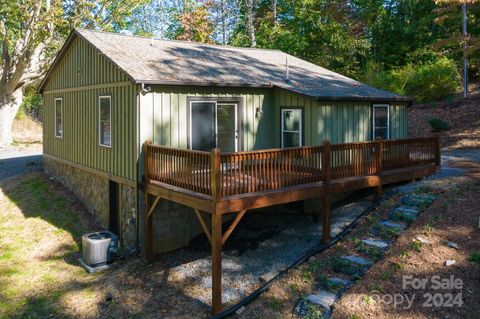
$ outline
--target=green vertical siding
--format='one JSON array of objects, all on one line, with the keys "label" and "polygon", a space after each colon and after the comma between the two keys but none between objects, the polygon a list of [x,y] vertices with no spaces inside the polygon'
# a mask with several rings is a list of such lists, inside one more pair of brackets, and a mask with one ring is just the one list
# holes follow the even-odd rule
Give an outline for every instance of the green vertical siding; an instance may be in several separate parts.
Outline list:
[{"label": "green vertical siding", "polygon": [[70,47],[65,53],[63,57],[51,75],[49,81],[45,87],[45,91],[94,85],[127,81],[128,77],[95,48],[85,41],[77,37],[75,38]]},{"label": "green vertical siding", "polygon": [[[187,122],[188,114],[187,97],[224,97],[241,98],[243,106],[243,113],[238,115],[242,117],[243,123],[243,150],[250,150],[267,148],[275,146],[270,136],[272,116],[269,90],[254,89],[214,88],[210,89],[186,87],[158,87],[140,98],[140,141],[151,140],[156,144],[178,148],[187,148],[188,132]],[[264,115],[260,118],[256,117],[256,108],[262,109]]]},{"label": "green vertical siding", "polygon": [[391,136],[392,139],[396,139],[407,138],[407,127],[408,123],[407,116],[408,112],[407,111],[407,106],[404,104],[400,104],[392,104],[390,108],[390,114]]},{"label": "green vertical siding", "polygon": [[[77,38],[64,56],[59,66],[51,76],[44,93],[44,153],[48,154],[131,181],[136,181],[137,138],[136,140],[136,86],[124,81],[128,78],[87,43]],[[111,95],[112,101],[111,148],[99,147],[99,120],[98,99],[99,95]],[[63,138],[56,138],[54,132],[54,98],[63,98]]]},{"label": "green vertical siding", "polygon": [[[275,146],[280,148],[281,142],[281,126],[280,116],[281,108],[297,107],[302,109],[304,114],[304,145],[316,145],[321,144],[323,140],[328,140],[332,143],[345,143],[352,142],[367,141],[372,139],[372,102],[336,101],[319,101],[283,90],[275,89],[273,98],[274,104],[272,108],[273,116],[273,130],[275,138]],[[391,105],[390,110],[390,115],[391,139],[407,138],[407,113],[405,104],[396,103]]]}]

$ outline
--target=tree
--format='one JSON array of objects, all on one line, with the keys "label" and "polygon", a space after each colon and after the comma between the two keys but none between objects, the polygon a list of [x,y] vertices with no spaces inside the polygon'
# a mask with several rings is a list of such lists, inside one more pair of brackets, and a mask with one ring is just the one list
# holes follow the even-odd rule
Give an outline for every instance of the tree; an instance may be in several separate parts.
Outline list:
[{"label": "tree", "polygon": [[209,1],[202,3],[197,3],[194,1],[186,1],[181,11],[178,15],[179,26],[176,32],[176,39],[190,41],[205,43],[213,43],[212,36],[214,29],[214,25],[208,13],[208,9],[213,3]]},{"label": "tree", "polygon": [[247,8],[247,25],[248,35],[251,47],[256,47],[256,40],[254,22],[254,0],[246,0]]},{"label": "tree", "polygon": [[11,132],[14,118],[22,102],[25,90],[39,83],[53,59],[55,53],[73,25],[96,29],[119,30],[125,25],[127,17],[143,0],[126,0],[114,1],[102,0],[98,1],[90,0],[71,0],[67,1],[53,0],[0,0],[0,44],[1,48],[0,75],[0,148],[10,145],[12,141]]}]

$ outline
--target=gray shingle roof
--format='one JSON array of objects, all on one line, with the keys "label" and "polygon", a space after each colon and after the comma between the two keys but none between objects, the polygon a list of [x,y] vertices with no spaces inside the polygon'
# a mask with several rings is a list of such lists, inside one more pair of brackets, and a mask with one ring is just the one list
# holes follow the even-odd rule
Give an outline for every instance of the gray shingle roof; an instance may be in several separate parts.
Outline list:
[{"label": "gray shingle roof", "polygon": [[[292,91],[315,98],[409,100],[404,97],[374,88],[321,67],[277,50],[256,49],[214,45],[208,45],[191,42],[161,40],[135,36],[81,29],[75,29],[76,33],[89,42],[126,73],[137,83],[158,84],[175,84],[213,86],[241,86],[277,87]],[[289,69],[289,80],[286,80],[286,65],[288,59]]]}]

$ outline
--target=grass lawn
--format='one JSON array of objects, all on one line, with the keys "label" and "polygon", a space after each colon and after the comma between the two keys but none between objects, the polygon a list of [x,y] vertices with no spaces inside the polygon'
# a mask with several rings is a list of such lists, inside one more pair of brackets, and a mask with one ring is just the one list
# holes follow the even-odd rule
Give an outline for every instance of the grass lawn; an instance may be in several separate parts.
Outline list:
[{"label": "grass lawn", "polygon": [[84,307],[84,302],[94,306],[97,297],[91,285],[102,275],[88,275],[77,263],[81,235],[93,228],[94,224],[87,225],[90,218],[85,218],[86,212],[60,187],[50,182],[41,174],[31,174],[7,180],[0,184],[0,318],[20,318],[73,317],[94,315],[96,307]]}]

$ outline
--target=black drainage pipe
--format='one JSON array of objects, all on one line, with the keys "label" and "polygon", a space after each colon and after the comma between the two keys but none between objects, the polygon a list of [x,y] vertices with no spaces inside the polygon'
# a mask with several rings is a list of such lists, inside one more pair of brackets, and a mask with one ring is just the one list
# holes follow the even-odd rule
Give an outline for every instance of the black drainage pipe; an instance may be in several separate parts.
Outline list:
[{"label": "black drainage pipe", "polygon": [[254,291],[249,295],[236,304],[218,314],[211,317],[211,319],[218,319],[225,318],[235,313],[235,311],[248,304],[260,296],[263,292],[267,290],[276,279],[286,274],[291,269],[303,263],[314,255],[324,251],[335,244],[349,233],[360,222],[363,217],[373,211],[382,202],[389,198],[391,196],[386,196],[376,201],[363,212],[350,224],[343,231],[333,238],[327,243],[323,243],[316,246],[309,250],[292,264],[277,274],[276,276]]}]

